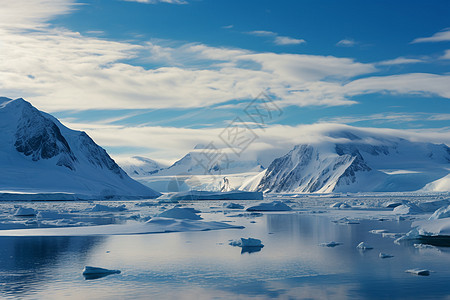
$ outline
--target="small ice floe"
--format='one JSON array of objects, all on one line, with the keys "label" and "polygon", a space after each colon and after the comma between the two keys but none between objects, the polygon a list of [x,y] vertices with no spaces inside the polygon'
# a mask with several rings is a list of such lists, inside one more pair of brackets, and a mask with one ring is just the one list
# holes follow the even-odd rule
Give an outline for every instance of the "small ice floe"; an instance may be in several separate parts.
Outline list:
[{"label": "small ice floe", "polygon": [[364,242],[360,242],[357,246],[356,248],[362,250],[370,250],[374,248],[372,247],[366,243]]},{"label": "small ice floe", "polygon": [[261,241],[261,240],[253,238],[241,238],[240,240],[236,240],[230,241],[229,245],[239,247],[264,247],[264,246]]},{"label": "small ice floe", "polygon": [[335,247],[343,244],[338,242],[332,241],[330,242],[328,242],[319,244],[319,246],[324,247]]},{"label": "small ice floe", "polygon": [[250,207],[245,210],[249,211],[290,211],[293,209],[281,201],[272,201],[274,202],[266,203],[261,203],[258,205]]},{"label": "small ice floe", "polygon": [[417,275],[424,276],[428,276],[430,275],[430,271],[426,269],[421,269],[415,268],[417,269],[410,269],[405,271],[405,272]]},{"label": "small ice floe", "polygon": [[412,245],[417,249],[436,249],[438,248],[432,245],[424,244],[420,243],[416,243]]},{"label": "small ice floe", "polygon": [[369,232],[373,234],[381,234],[389,232],[385,229],[377,229],[375,230],[370,230]]},{"label": "small ice floe", "polygon": [[396,239],[401,237],[404,236],[404,233],[392,233],[386,232],[381,234],[383,238],[389,238]]},{"label": "small ice floe", "polygon": [[395,256],[383,253],[379,253],[379,258],[385,259],[388,258],[392,258]]},{"label": "small ice floe", "polygon": [[235,203],[224,203],[224,205],[223,206],[229,209],[243,209],[244,207],[245,206]]},{"label": "small ice floe", "polygon": [[351,206],[346,203],[341,202],[337,202],[335,203],[331,205],[330,204],[330,208],[345,209],[351,208]]},{"label": "small ice floe", "polygon": [[104,277],[113,274],[119,274],[122,272],[119,270],[112,270],[98,267],[86,266],[85,267],[82,274],[85,278],[87,280],[96,279]]},{"label": "small ice floe", "polygon": [[398,215],[417,214],[423,213],[423,210],[413,203],[405,203],[407,204],[403,204],[394,208],[393,212]]},{"label": "small ice floe", "polygon": [[150,207],[157,206],[160,204],[157,202],[139,202],[135,204],[135,206],[144,207]]},{"label": "small ice floe", "polygon": [[345,217],[335,220],[331,221],[334,223],[346,225],[352,225],[361,224],[356,220],[352,220]]},{"label": "small ice floe", "polygon": [[235,240],[230,242],[229,245],[239,247],[242,247],[241,254],[248,253],[259,252],[264,246],[261,241],[261,240],[253,238],[242,238],[239,240]]},{"label": "small ice floe", "polygon": [[127,209],[125,205],[126,204],[124,204],[117,206],[109,206],[100,204],[96,204],[95,206],[89,209],[88,210],[92,212],[117,212],[126,211]]},{"label": "small ice floe", "polygon": [[403,202],[399,201],[389,201],[385,203],[384,202],[383,207],[388,208],[394,208],[403,204]]},{"label": "small ice floe", "polygon": [[196,214],[196,210],[192,208],[184,208],[178,207],[176,206],[161,213],[156,216],[159,217],[170,218],[179,219],[200,220],[203,218]]},{"label": "small ice floe", "polygon": [[429,220],[435,220],[439,219],[450,218],[450,205],[446,206],[444,206],[436,210],[429,218]]},{"label": "small ice floe", "polygon": [[20,207],[15,211],[14,216],[25,217],[29,217],[36,216],[37,212],[37,211],[32,208]]}]

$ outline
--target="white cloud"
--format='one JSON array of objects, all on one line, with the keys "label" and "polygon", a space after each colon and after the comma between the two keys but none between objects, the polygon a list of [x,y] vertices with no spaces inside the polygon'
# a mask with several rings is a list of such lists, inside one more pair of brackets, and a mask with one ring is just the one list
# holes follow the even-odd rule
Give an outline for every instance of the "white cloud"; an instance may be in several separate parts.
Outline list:
[{"label": "white cloud", "polygon": [[271,31],[258,30],[256,31],[245,32],[248,34],[261,37],[269,37],[273,38],[273,42],[274,44],[283,46],[284,45],[295,45],[305,43],[307,42],[303,39],[298,39],[290,37],[284,36],[280,36],[276,33]]},{"label": "white cloud", "polygon": [[337,46],[348,47],[352,47],[356,45],[356,42],[352,39],[343,39],[336,43]]},{"label": "white cloud", "polygon": [[450,49],[449,49],[445,51],[444,55],[439,58],[441,59],[450,59]]},{"label": "white cloud", "polygon": [[[88,124],[64,122],[66,126],[76,129],[85,131],[99,144],[107,148],[111,148],[110,152],[114,152],[112,147],[137,147],[144,150],[138,154],[170,164],[182,157],[196,145],[213,143],[217,148],[227,148],[218,135],[226,128],[212,128],[194,129],[170,127],[148,126],[123,126],[99,124]],[[450,128],[413,130],[405,130],[370,128],[363,128],[333,123],[316,123],[318,124],[293,126],[283,125],[269,125],[264,130],[254,129],[258,137],[242,154],[242,159],[264,159],[266,164],[270,163],[273,159],[285,154],[295,145],[303,143],[315,143],[324,140],[334,140],[325,134],[334,131],[348,130],[359,132],[363,136],[372,133],[418,141],[450,144]]]},{"label": "white cloud", "polygon": [[386,123],[405,123],[421,121],[445,121],[450,120],[450,114],[442,113],[443,114],[429,113],[379,113],[375,114],[368,115],[350,116],[341,116],[329,118],[324,118],[319,121],[325,123],[330,123],[349,124],[366,121],[370,121],[373,123],[385,124]]},{"label": "white cloud", "polygon": [[45,22],[59,15],[67,14],[73,11],[75,4],[73,0],[30,0],[22,1],[0,0],[0,28],[17,29],[34,29],[46,26]]},{"label": "white cloud", "polygon": [[[119,42],[85,36],[79,33],[47,25],[46,21],[57,15],[70,12],[74,7],[69,1],[34,0],[30,8],[21,1],[7,7],[13,17],[21,14],[19,25],[9,22],[0,23],[0,39],[2,43],[0,54],[0,94],[11,98],[24,97],[43,110],[51,112],[61,110],[173,108],[203,107],[243,99],[251,99],[265,89],[276,100],[279,106],[294,105],[300,106],[315,105],[348,105],[356,102],[350,97],[361,94],[378,92],[432,94],[449,97],[448,75],[430,74],[406,74],[395,76],[381,76],[352,80],[356,75],[360,77],[378,71],[374,64],[360,63],[350,58],[340,58],[331,56],[265,53],[239,49],[212,47],[201,44],[177,44],[161,41],[138,44],[128,42]],[[151,61],[161,66],[149,69],[139,66],[140,61]],[[135,59],[134,65],[124,62]],[[28,10],[34,8],[38,11],[34,14]],[[49,9],[39,9],[39,4]],[[30,27],[36,30],[23,30]]]},{"label": "white cloud", "polygon": [[411,74],[406,74],[386,76],[380,76],[364,78],[352,81],[343,87],[344,93],[348,95],[356,95],[380,92],[386,91],[396,94],[418,94],[427,96],[432,95],[437,95],[446,98],[450,98],[450,75],[440,75],[424,73],[409,73]]},{"label": "white cloud", "polygon": [[388,60],[382,61],[376,64],[381,65],[394,65],[405,64],[422,63],[425,61],[420,59],[407,58],[401,57],[399,57],[391,60]]},{"label": "white cloud", "polygon": [[414,39],[411,43],[415,43],[434,42],[439,42],[450,41],[450,28],[447,28],[443,30],[439,32],[438,32],[433,35],[429,37],[423,37]]},{"label": "white cloud", "polygon": [[305,43],[307,42],[303,39],[297,39],[284,36],[277,36],[275,39],[274,43],[278,45],[293,45]]},{"label": "white cloud", "polygon": [[246,33],[252,35],[257,36],[277,36],[277,33],[270,31],[258,30],[256,31],[251,31]]}]

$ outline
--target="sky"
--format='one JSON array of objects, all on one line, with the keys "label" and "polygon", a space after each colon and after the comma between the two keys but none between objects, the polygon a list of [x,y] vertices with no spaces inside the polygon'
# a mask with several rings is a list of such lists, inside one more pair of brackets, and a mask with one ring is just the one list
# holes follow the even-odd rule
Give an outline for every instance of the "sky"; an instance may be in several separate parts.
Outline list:
[{"label": "sky", "polygon": [[[287,152],[302,133],[341,124],[360,127],[392,129],[397,135],[418,136],[436,142],[450,143],[450,1],[365,1],[165,0],[96,0],[86,1],[64,0],[0,0],[0,96],[26,99],[39,109],[51,113],[72,129],[84,130],[116,159],[139,155],[170,164],[199,144],[215,143],[223,146],[223,131],[235,124],[252,129],[258,139],[252,146],[253,151],[269,150],[276,144]],[[250,111],[256,103],[270,106],[270,118],[258,119]]]}]

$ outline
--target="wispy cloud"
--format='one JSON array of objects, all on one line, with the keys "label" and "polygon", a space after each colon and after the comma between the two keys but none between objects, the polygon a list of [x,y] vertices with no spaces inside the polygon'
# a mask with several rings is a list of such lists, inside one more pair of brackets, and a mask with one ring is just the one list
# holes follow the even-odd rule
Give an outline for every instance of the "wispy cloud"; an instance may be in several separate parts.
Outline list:
[{"label": "wispy cloud", "polygon": [[429,37],[423,37],[414,39],[411,43],[413,44],[415,43],[434,42],[439,42],[450,41],[450,28],[447,28],[443,30],[439,32],[438,32],[433,35]]},{"label": "wispy cloud", "polygon": [[377,63],[379,65],[393,65],[406,64],[421,63],[425,62],[424,60],[420,59],[413,58],[397,57],[399,58],[394,58],[396,59],[382,61]]},{"label": "wispy cloud", "polygon": [[352,39],[343,39],[339,41],[335,44],[338,46],[345,47],[352,47],[356,45],[356,42]]},{"label": "wispy cloud", "polygon": [[276,33],[271,31],[258,30],[256,31],[245,32],[248,34],[261,37],[269,37],[273,39],[273,43],[277,45],[296,45],[301,44],[307,42],[303,39],[299,39],[285,36],[281,36]]},{"label": "wispy cloud", "polygon": [[220,28],[226,29],[230,29],[234,27],[234,25],[232,24],[224,26],[223,26]]},{"label": "wispy cloud", "polygon": [[277,36],[275,39],[274,43],[278,45],[293,45],[305,43],[307,42],[303,39],[297,39],[284,36]]},{"label": "wispy cloud", "polygon": [[246,32],[246,33],[251,35],[264,37],[265,36],[271,36],[273,37],[278,35],[274,32],[270,31],[259,30],[255,30],[257,31],[252,31]]},{"label": "wispy cloud", "polygon": [[[171,127],[149,126],[124,126],[90,123],[63,122],[65,125],[75,129],[86,131],[95,141],[106,148],[123,147],[134,147],[141,150],[139,154],[145,156],[168,163],[172,163],[183,156],[197,144],[207,144],[211,142],[218,148],[227,147],[218,136],[226,127],[194,129]],[[372,133],[386,136],[405,138],[409,140],[450,144],[450,128],[411,130],[405,130],[370,128],[360,128],[347,125],[332,123],[316,123],[318,124],[293,126],[283,125],[273,125],[267,126],[262,130],[255,129],[259,138],[242,153],[241,159],[264,159],[268,165],[274,159],[284,154],[295,145],[303,143],[316,143],[325,139],[334,140],[326,135],[330,132],[348,130],[366,136]]]},{"label": "wispy cloud", "polygon": [[122,0],[124,1],[131,2],[135,2],[149,4],[165,3],[174,4],[187,4],[188,2],[189,1],[181,0]]},{"label": "wispy cloud", "polygon": [[[54,0],[58,5],[39,10],[39,6],[50,1],[37,0],[8,6],[9,14],[21,17],[19,24],[0,22],[0,37],[2,44],[0,55],[0,94],[13,98],[24,97],[45,111],[108,109],[197,108],[251,99],[262,90],[266,90],[280,106],[294,105],[299,106],[323,105],[330,106],[355,104],[354,96],[371,93],[388,92],[395,94],[410,94],[433,95],[450,98],[449,75],[420,73],[391,76],[367,76],[378,71],[375,63],[360,63],[354,59],[331,56],[261,52],[225,47],[212,47],[202,44],[154,41],[145,43],[122,42],[88,36],[62,28],[53,28],[46,21],[57,15],[69,12],[75,8],[71,2]],[[139,65],[139,61],[151,62],[158,67],[146,68]],[[258,31],[259,35],[278,37],[274,32]],[[28,11],[36,8],[41,13],[35,14]],[[136,63],[130,64],[125,62],[134,59]]]},{"label": "wispy cloud", "polygon": [[444,55],[439,58],[443,59],[450,59],[450,49],[449,49],[445,51]]},{"label": "wispy cloud", "polygon": [[389,123],[407,123],[419,121],[446,121],[450,120],[450,114],[420,113],[381,113],[368,115],[350,116],[343,116],[328,118],[324,118],[319,121],[321,123],[327,123],[352,124],[366,121],[370,121],[373,123],[378,123],[382,124]]}]

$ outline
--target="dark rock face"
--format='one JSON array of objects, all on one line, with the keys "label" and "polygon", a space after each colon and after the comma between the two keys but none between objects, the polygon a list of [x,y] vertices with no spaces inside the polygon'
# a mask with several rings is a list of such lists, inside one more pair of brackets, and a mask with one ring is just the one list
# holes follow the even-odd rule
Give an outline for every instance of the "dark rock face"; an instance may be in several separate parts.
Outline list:
[{"label": "dark rock face", "polygon": [[66,167],[72,170],[75,170],[74,163],[76,159],[68,143],[55,123],[41,115],[40,112],[29,105],[25,106],[15,135],[16,139],[14,145],[17,151],[22,153],[26,156],[31,156],[33,161],[37,161],[41,159],[50,159],[56,156],[60,155],[57,165]]},{"label": "dark rock face", "polygon": [[87,157],[90,163],[97,166],[101,168],[105,168],[117,174],[122,178],[123,178],[122,170],[120,168],[115,162],[107,153],[104,149],[98,146],[85,132],[81,132],[79,136],[79,143],[81,152]]}]

